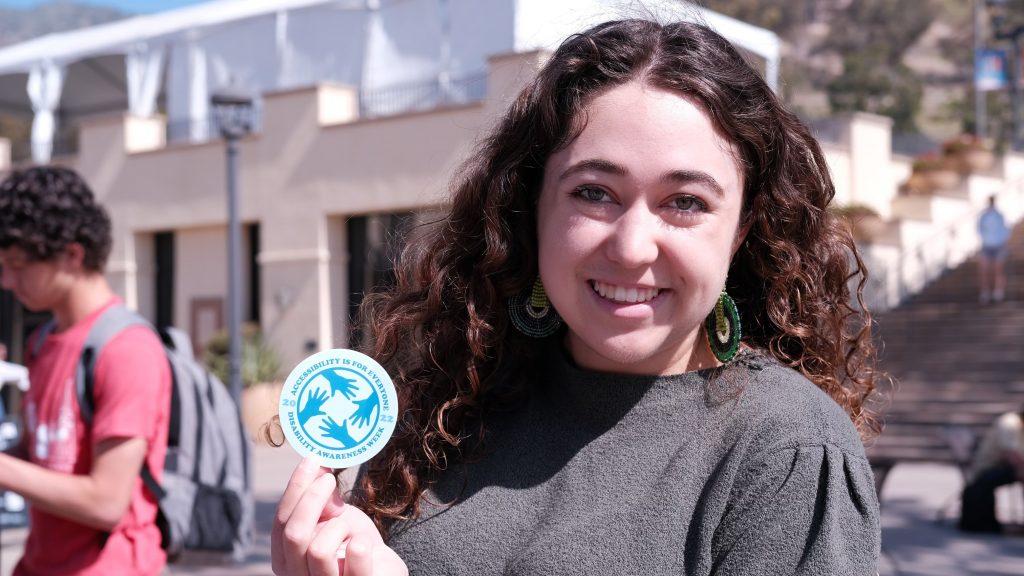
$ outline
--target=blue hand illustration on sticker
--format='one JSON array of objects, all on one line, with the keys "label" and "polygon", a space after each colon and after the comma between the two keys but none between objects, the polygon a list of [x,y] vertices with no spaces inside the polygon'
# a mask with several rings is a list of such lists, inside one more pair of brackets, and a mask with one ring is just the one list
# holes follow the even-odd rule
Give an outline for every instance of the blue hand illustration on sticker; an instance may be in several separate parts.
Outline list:
[{"label": "blue hand illustration on sticker", "polygon": [[324,369],[310,377],[298,394],[300,401],[296,415],[299,426],[309,440],[322,449],[333,450],[346,450],[357,447],[368,439],[381,417],[381,400],[377,390],[366,377],[354,369],[345,367],[339,368],[332,367]]},{"label": "blue hand illustration on sticker", "polygon": [[340,393],[348,399],[352,399],[357,390],[356,381],[339,375],[332,370],[326,370],[321,373],[330,383],[332,397],[336,393]]},{"label": "blue hand illustration on sticker", "polygon": [[349,419],[354,424],[364,426],[368,424],[375,410],[379,405],[379,398],[374,394],[364,399],[353,402],[359,406],[356,411]]},{"label": "blue hand illustration on sticker", "polygon": [[356,440],[352,438],[348,430],[345,420],[340,425],[332,418],[328,417],[325,422],[321,425],[320,430],[329,438],[336,440],[345,448],[351,448],[358,444]]},{"label": "blue hand illustration on sticker", "polygon": [[313,417],[323,414],[322,407],[324,403],[328,398],[327,393],[319,389],[315,389],[308,392],[305,403],[299,411],[298,414],[299,421],[304,425]]}]

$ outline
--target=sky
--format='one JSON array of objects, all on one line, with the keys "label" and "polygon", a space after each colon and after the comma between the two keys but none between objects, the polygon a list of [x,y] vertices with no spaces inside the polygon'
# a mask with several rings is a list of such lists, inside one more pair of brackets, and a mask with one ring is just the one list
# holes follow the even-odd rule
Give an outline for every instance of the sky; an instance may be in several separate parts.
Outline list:
[{"label": "sky", "polygon": [[[76,0],[77,3],[83,3],[115,7],[126,12],[141,13],[157,12],[189,5],[202,3],[209,0]],[[11,8],[29,8],[46,2],[42,0],[0,0],[0,7]]]}]

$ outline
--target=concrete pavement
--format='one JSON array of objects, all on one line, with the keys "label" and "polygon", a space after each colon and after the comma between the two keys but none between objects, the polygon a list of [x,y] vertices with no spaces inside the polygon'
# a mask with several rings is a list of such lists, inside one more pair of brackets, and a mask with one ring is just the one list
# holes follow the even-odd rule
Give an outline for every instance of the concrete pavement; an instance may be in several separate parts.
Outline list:
[{"label": "concrete pavement", "polygon": [[[900,464],[891,472],[882,494],[883,540],[883,554],[880,576],[1024,576],[1024,536],[980,535],[965,534],[955,529],[954,520],[959,513],[957,496],[962,487],[961,475],[954,466],[934,464]],[[998,514],[1002,521],[1024,522],[1024,497],[1018,484],[1001,489],[997,494]],[[942,523],[936,521],[937,511],[943,507],[947,508],[949,520]]]}]

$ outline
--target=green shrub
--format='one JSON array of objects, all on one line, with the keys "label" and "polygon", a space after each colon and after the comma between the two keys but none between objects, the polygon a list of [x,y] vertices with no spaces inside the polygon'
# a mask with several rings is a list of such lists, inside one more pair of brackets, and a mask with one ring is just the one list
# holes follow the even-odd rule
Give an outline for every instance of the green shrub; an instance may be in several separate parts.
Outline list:
[{"label": "green shrub", "polygon": [[829,210],[836,215],[851,220],[857,220],[866,217],[878,217],[879,215],[877,211],[871,207],[864,204],[855,203],[840,205],[833,205],[829,207]]},{"label": "green shrub", "polygon": [[956,170],[955,161],[946,156],[935,153],[927,153],[914,159],[912,166],[912,170],[917,173],[944,170]]},{"label": "green shrub", "polygon": [[[242,328],[241,378],[243,386],[247,387],[260,383],[272,381],[277,378],[280,367],[280,360],[276,352],[264,339],[258,327],[252,324],[245,324]],[[207,343],[204,355],[204,360],[210,370],[227,385],[229,384],[228,376],[229,368],[229,337],[227,331],[220,331]]]}]

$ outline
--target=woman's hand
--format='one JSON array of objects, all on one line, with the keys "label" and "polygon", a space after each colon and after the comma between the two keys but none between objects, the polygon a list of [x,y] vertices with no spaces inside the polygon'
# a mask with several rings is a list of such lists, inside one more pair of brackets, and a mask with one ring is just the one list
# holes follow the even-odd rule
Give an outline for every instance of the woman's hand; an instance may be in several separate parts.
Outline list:
[{"label": "woman's hand", "polygon": [[306,457],[294,471],[278,506],[271,537],[272,568],[276,576],[408,576],[408,571],[404,563],[393,550],[386,546],[371,519],[356,507],[345,504],[337,488],[336,480],[331,472]]}]

